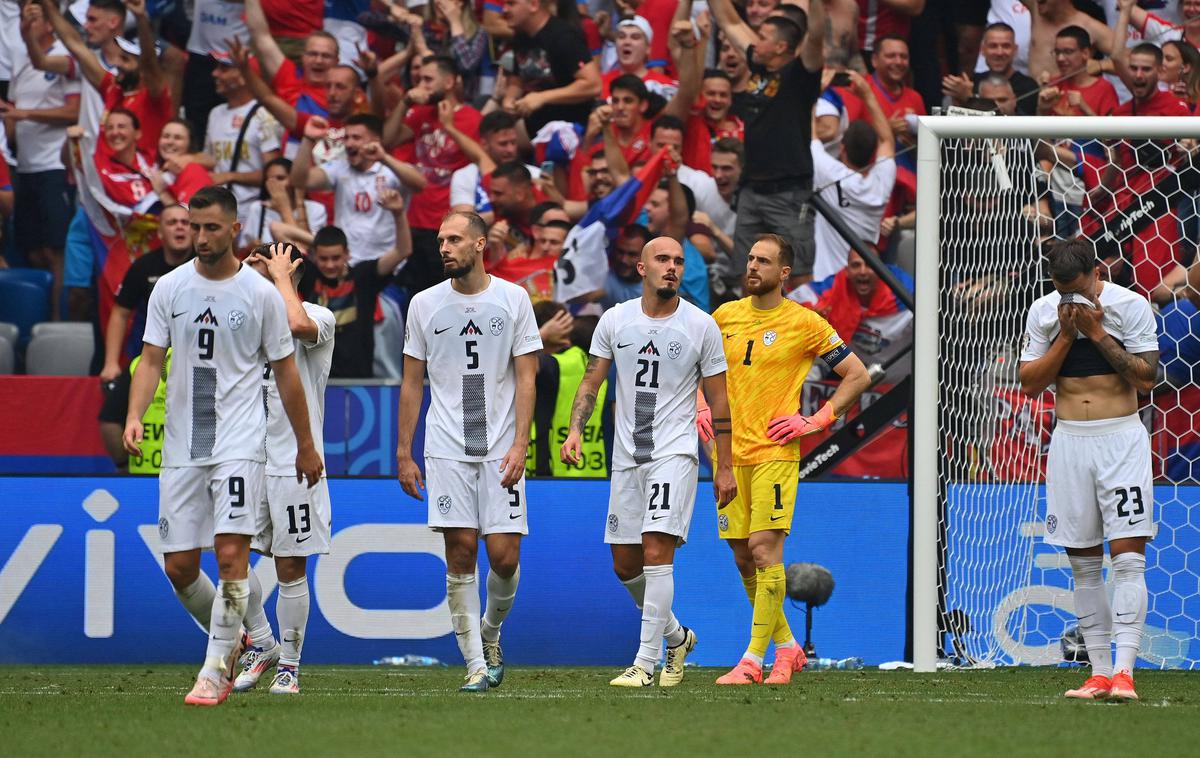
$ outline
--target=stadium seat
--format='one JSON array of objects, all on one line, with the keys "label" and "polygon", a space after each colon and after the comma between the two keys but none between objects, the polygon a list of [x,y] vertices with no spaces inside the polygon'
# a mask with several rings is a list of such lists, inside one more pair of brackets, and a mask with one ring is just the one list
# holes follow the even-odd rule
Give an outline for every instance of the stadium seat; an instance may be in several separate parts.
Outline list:
[{"label": "stadium seat", "polygon": [[7,280],[12,280],[28,282],[43,286],[48,289],[52,286],[53,278],[51,273],[42,269],[24,268],[9,268],[7,269],[0,269],[0,282]]},{"label": "stadium seat", "polygon": [[[6,322],[16,325],[19,331],[18,348],[27,344],[32,334],[32,328],[35,324],[48,320],[50,307],[50,289],[48,281],[35,282],[7,276],[0,276],[0,322]],[[9,270],[0,271],[0,275],[5,273]]]},{"label": "stadium seat", "polygon": [[[0,375],[7,375],[15,373],[15,338],[10,338],[6,331],[0,331]],[[0,326],[12,326],[8,324],[0,324]],[[15,336],[15,328],[13,331]]]},{"label": "stadium seat", "polygon": [[20,332],[18,328],[15,324],[4,322],[0,322],[0,338],[5,338],[15,346],[19,338]]},{"label": "stadium seat", "polygon": [[94,349],[93,331],[91,325],[85,322],[64,322],[52,324],[47,323],[34,325],[32,338],[26,350],[26,371],[29,375],[88,376]]}]

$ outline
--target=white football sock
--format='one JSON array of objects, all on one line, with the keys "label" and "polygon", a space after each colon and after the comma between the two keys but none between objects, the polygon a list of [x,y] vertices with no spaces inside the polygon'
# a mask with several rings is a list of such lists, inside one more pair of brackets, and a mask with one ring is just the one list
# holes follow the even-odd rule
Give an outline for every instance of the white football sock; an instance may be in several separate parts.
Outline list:
[{"label": "white football sock", "polygon": [[491,642],[498,640],[500,633],[500,627],[511,609],[519,583],[520,575],[519,564],[512,576],[507,578],[502,577],[490,569],[486,581],[486,606],[481,625],[481,636],[483,640]]},{"label": "white football sock", "polygon": [[197,579],[190,585],[181,591],[176,589],[177,598],[202,629],[207,633],[209,629],[214,600],[216,593],[216,588],[209,576],[201,571]]},{"label": "white football sock", "polygon": [[294,581],[279,584],[276,608],[282,646],[279,665],[299,666],[309,612],[309,589],[306,575]]},{"label": "white football sock", "polygon": [[452,627],[455,633],[458,645],[466,663],[468,675],[486,668],[482,652],[482,640],[480,634],[480,601],[475,574],[447,574],[447,596],[451,615]]},{"label": "white football sock", "polygon": [[1128,551],[1113,557],[1111,562],[1114,581],[1114,591],[1112,603],[1112,623],[1113,635],[1116,645],[1116,659],[1115,672],[1132,672],[1140,647],[1147,610],[1147,590],[1145,582],[1145,555]]},{"label": "white football sock", "polygon": [[211,628],[202,675],[219,680],[232,668],[229,659],[240,633],[243,620],[246,611],[249,593],[249,582],[246,578],[239,580],[221,580],[214,597],[211,615]]},{"label": "white football sock", "polygon": [[254,646],[266,651],[274,649],[276,642],[268,619],[265,613],[262,586],[252,567],[248,574],[249,593],[244,620],[244,626]]},{"label": "white football sock", "polygon": [[639,649],[634,663],[648,672],[653,673],[661,654],[662,640],[666,626],[671,618],[671,609],[674,591],[673,574],[673,565],[649,566],[644,568],[645,587]]},{"label": "white football sock", "polygon": [[1111,647],[1112,629],[1112,616],[1102,576],[1103,556],[1069,556],[1074,582],[1074,603],[1079,629],[1083,636],[1092,670],[1092,675],[1111,677],[1113,672]]},{"label": "white football sock", "polygon": [[[642,611],[646,587],[646,576],[644,572],[631,580],[621,580],[623,585],[627,590],[634,601],[637,608]],[[683,642],[685,636],[681,624],[671,612],[664,630],[668,646],[676,646]]]}]

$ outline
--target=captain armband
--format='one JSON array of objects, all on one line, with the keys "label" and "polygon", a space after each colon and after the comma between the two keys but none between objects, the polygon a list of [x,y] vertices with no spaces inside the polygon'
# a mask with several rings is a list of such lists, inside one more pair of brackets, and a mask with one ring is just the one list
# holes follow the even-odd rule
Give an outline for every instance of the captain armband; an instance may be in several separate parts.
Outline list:
[{"label": "captain armband", "polygon": [[848,356],[852,353],[849,346],[843,342],[829,351],[819,356],[827,367],[832,369]]}]

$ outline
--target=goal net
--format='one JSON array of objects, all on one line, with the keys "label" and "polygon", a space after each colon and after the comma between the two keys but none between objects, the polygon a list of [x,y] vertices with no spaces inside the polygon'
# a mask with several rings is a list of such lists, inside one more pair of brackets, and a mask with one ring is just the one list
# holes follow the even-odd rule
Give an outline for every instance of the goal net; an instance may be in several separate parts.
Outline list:
[{"label": "goal net", "polygon": [[1064,635],[1076,624],[1069,563],[1063,550],[1045,544],[1045,456],[1055,421],[1053,394],[1031,399],[1022,394],[1016,370],[1029,305],[1052,287],[1042,267],[1043,246],[1057,239],[1083,238],[1095,242],[1103,276],[1152,299],[1160,333],[1160,381],[1151,395],[1141,399],[1141,417],[1150,433],[1154,458],[1156,534],[1147,551],[1148,611],[1139,667],[1194,668],[1200,660],[1200,507],[1200,412],[1200,315],[1186,296],[1186,269],[1195,261],[1200,232],[1197,198],[1200,193],[1200,122],[1187,119],[936,117],[924,119],[920,130],[917,221],[914,448],[914,656],[918,670],[931,670],[939,660],[966,667],[1020,664],[1050,665],[1064,661]]}]

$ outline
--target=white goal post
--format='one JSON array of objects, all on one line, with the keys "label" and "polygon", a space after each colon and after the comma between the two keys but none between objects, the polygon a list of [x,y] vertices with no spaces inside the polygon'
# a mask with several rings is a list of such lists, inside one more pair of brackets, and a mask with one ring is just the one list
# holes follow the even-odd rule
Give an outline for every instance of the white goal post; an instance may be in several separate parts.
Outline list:
[{"label": "white goal post", "polygon": [[[914,350],[913,464],[912,647],[915,671],[936,671],[948,623],[974,627],[976,633],[1001,637],[1001,641],[979,641],[979,651],[964,654],[969,665],[1051,663],[1049,652],[1059,639],[1039,638],[1040,647],[1026,646],[1012,630],[1024,622],[991,610],[1005,603],[1028,604],[1053,634],[1055,618],[1074,623],[1069,587],[1050,587],[1051,582],[1025,581],[1021,588],[1032,594],[1017,598],[987,584],[1005,585],[1013,569],[997,562],[996,544],[1010,540],[1020,554],[1013,563],[1066,571],[1065,559],[1056,566],[1048,550],[1034,551],[1039,490],[1037,470],[1026,464],[1025,473],[999,480],[1010,484],[990,484],[991,490],[980,489],[961,499],[972,507],[969,515],[950,512],[948,491],[966,481],[973,487],[984,478],[959,477],[948,463],[947,438],[960,430],[943,428],[948,392],[959,392],[945,379],[985,373],[1009,358],[1003,369],[1015,371],[1015,352],[983,355],[977,363],[990,365],[947,369],[954,362],[953,329],[991,330],[996,337],[1017,346],[1021,335],[1014,324],[1024,325],[1023,296],[1009,300],[1002,318],[991,314],[956,324],[945,312],[947,269],[953,256],[968,256],[976,243],[984,261],[995,248],[1037,250],[1037,235],[1012,243],[998,240],[1020,226],[1016,217],[1027,209],[1023,199],[988,201],[988,212],[1012,215],[1012,227],[1001,221],[995,228],[996,241],[969,231],[987,228],[982,222],[959,223],[950,217],[976,186],[1000,199],[1036,167],[1033,145],[1057,145],[1056,140],[1100,140],[1102,145],[1124,144],[1138,164],[1143,148],[1169,143],[1150,164],[1163,166],[1162,154],[1181,155],[1189,140],[1200,140],[1200,118],[1124,117],[1000,117],[932,116],[918,119]],[[1181,623],[1160,623],[1161,629],[1180,650],[1176,657],[1166,653],[1151,659],[1163,666],[1200,666],[1186,648],[1200,621],[1185,588],[1196,594],[1197,582],[1185,564],[1188,580],[1165,594],[1161,604],[1173,608],[1178,593],[1179,611],[1162,611]],[[951,608],[949,593],[969,594],[976,589],[991,605],[976,612],[960,601],[952,605],[963,609],[957,620],[947,621]],[[948,565],[947,544],[967,540],[982,566]],[[1004,507],[1012,507],[1020,522],[987,521],[994,502],[988,498],[1009,498]],[[948,587],[950,571],[976,572],[965,590]],[[1197,197],[1193,190],[1182,190],[1178,181],[1168,203]],[[969,178],[953,164],[971,162],[970,170],[981,176],[984,166],[993,176]],[[1040,258],[1030,265],[1038,268],[1020,282],[1003,287],[1027,287],[1040,273]],[[965,538],[947,534],[969,521],[976,533]],[[975,407],[996,407],[991,393],[983,402],[974,397]],[[1104,220],[1100,234],[1119,227]],[[1014,531],[1023,529],[1027,538],[1017,543]],[[957,356],[968,354],[971,346],[964,342]],[[976,424],[964,411],[962,424]],[[1200,381],[1199,365],[1192,381]],[[1127,215],[1119,223],[1133,223]],[[989,528],[1001,534],[983,534]]]}]

